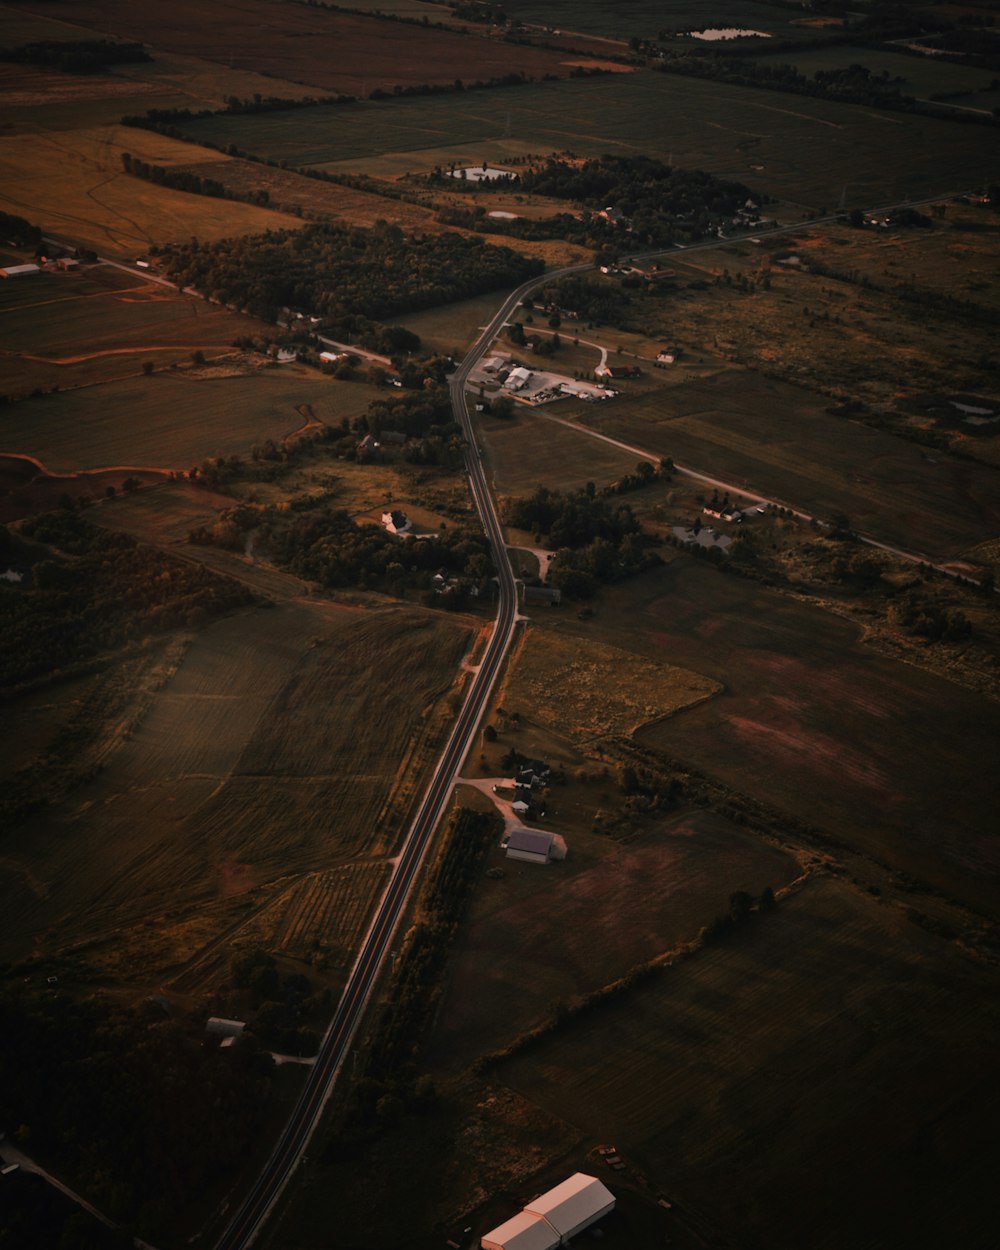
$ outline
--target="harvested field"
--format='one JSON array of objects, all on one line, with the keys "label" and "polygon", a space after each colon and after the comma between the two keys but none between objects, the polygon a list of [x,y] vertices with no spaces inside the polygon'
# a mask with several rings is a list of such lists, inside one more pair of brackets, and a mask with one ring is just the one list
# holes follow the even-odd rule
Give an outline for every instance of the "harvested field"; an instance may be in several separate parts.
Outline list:
[{"label": "harvested field", "polygon": [[37,456],[51,470],[105,467],[119,465],[186,470],[210,456],[247,455],[255,442],[269,438],[279,440],[304,424],[298,407],[307,402],[319,419],[331,423],[358,415],[379,392],[366,384],[337,382],[303,366],[284,366],[247,375],[212,377],[212,371],[170,372],[113,383],[69,394],[46,395],[5,407],[0,416],[0,447],[9,452]]},{"label": "harvested field", "polygon": [[740,888],[759,894],[767,884],[776,889],[796,876],[799,868],[790,856],[764,845],[714,813],[695,811],[652,823],[639,840],[625,847],[597,834],[578,832],[570,837],[567,860],[544,866],[509,861],[497,849],[492,862],[503,869],[503,879],[484,881],[477,893],[446,994],[441,1020],[432,1040],[431,1066],[456,1073],[482,1052],[496,1050],[549,1015],[555,1003],[569,1001],[627,973],[631,968],[688,940],[727,906],[729,895]]},{"label": "harvested field", "polygon": [[0,296],[0,331],[4,341],[0,353],[0,390],[14,400],[30,395],[36,390],[68,389],[137,375],[147,359],[160,368],[179,362],[190,363],[193,352],[202,351],[208,358],[231,353],[235,337],[268,333],[270,328],[261,322],[167,287],[109,266],[94,266],[66,273],[44,272],[25,283],[5,283]]},{"label": "harvested field", "polygon": [[769,498],[825,520],[835,511],[844,511],[858,530],[880,540],[935,559],[950,559],[995,533],[1000,525],[1000,503],[995,470],[939,451],[930,451],[869,427],[827,414],[828,398],[742,369],[729,369],[705,380],[623,394],[615,402],[601,405],[575,405],[578,417],[590,427],[738,487],[742,485]]},{"label": "harvested field", "polygon": [[505,1082],[546,1111],[571,1122],[586,1139],[615,1142],[713,1243],[797,1250],[806,1245],[894,1250],[901,1245],[959,1244],[972,1250],[986,1250],[995,1240],[991,1194],[993,1121],[999,1109],[993,1073],[996,971],[966,960],[956,949],[907,925],[898,912],[834,882],[815,880],[772,912],[577,1023],[499,1069]]},{"label": "harvested field", "polygon": [[[450,686],[468,639],[467,630],[453,620],[406,610],[369,611],[300,603],[244,613],[210,626],[191,644],[176,674],[160,689],[142,720],[111,754],[99,778],[77,789],[68,801],[28,821],[8,844],[0,882],[11,922],[5,930],[7,952],[30,950],[35,942],[56,950],[103,934],[124,955],[114,936],[145,919],[155,930],[162,919],[183,918],[193,907],[231,896],[245,896],[247,908],[261,900],[251,892],[275,882],[391,855],[399,823],[384,818],[393,788],[424,763],[418,746],[423,735],[438,733],[431,711]],[[177,952],[161,951],[154,968],[130,952],[132,979],[152,978],[176,963]],[[361,892],[370,900],[371,882]]]},{"label": "harvested field", "polygon": [[729,785],[832,835],[839,841],[979,907],[994,908],[1000,893],[1000,849],[994,816],[999,798],[994,760],[1000,745],[1000,722],[995,703],[942,679],[873,652],[860,643],[856,626],[819,609],[681,557],[665,567],[618,585],[589,623],[567,615],[539,617],[539,626],[601,641],[698,672],[723,683],[726,692],[711,701],[641,731],[636,739],[718,778]]},{"label": "harvested field", "polygon": [[[845,184],[850,184],[852,202],[890,203],[906,198],[952,192],[981,178],[983,135],[979,127],[896,114],[650,72],[477,91],[460,110],[449,97],[429,97],[242,117],[211,118],[189,124],[186,132],[296,165],[314,164],[336,169],[369,171],[381,177],[424,171],[462,156],[499,165],[512,156],[570,149],[581,155],[644,152],[653,157],[745,182],[751,189],[813,209],[836,204]],[[651,125],[650,119],[669,118],[670,125]]]},{"label": "harvested field", "polygon": [[530,629],[522,635],[510,662],[502,700],[507,707],[529,708],[533,717],[573,739],[578,744],[608,735],[628,735],[646,724],[658,721],[711,698],[722,690],[721,684],[698,673],[641,657],[632,652],[595,641],[568,637],[557,631]]},{"label": "harvested field", "polygon": [[[217,59],[276,78],[308,84],[323,91],[364,96],[376,89],[451,83],[460,78],[484,80],[520,72],[532,77],[569,73],[558,54],[539,49],[518,47],[499,41],[335,11],[321,6],[283,6],[278,12],[268,0],[230,0],[207,7],[196,0],[177,0],[167,8],[157,4],[136,5],[125,0],[79,0],[72,9],[74,22],[103,32],[110,27],[121,37],[138,40],[173,53],[204,58],[206,49],[217,49]],[[34,12],[34,3],[17,5]]]},{"label": "harvested field", "polygon": [[0,455],[0,524],[55,509],[64,498],[91,500],[104,498],[109,490],[120,491],[129,476],[142,487],[162,482],[165,475],[160,471],[116,469],[64,474],[48,474],[40,462],[32,458]]},{"label": "harvested field", "polygon": [[[147,150],[149,133],[118,126],[65,130],[38,131],[42,120],[27,133],[0,135],[0,209],[28,218],[52,233],[106,255],[123,258],[173,240],[186,241],[193,235],[207,242],[232,234],[260,233],[268,229],[297,228],[300,219],[250,205],[179,192],[123,173],[121,159],[123,150],[138,155]],[[174,142],[155,135],[154,151],[161,152]],[[176,144],[184,153],[184,160],[191,160],[190,145]]]}]

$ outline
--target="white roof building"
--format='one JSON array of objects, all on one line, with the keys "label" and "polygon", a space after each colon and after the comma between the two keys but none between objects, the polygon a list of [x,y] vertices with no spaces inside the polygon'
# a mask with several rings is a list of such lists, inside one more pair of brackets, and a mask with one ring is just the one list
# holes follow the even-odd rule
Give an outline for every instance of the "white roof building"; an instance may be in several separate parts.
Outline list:
[{"label": "white roof building", "polygon": [[572,1237],[612,1210],[615,1205],[615,1198],[603,1183],[595,1177],[580,1173],[576,1174],[526,1205],[523,1213],[540,1216],[559,1236],[559,1245],[563,1245]]},{"label": "white roof building", "polygon": [[40,272],[40,266],[33,263],[27,263],[18,265],[10,265],[0,268],[0,277],[7,278],[26,276]]},{"label": "white roof building", "polygon": [[522,366],[519,366],[511,371],[504,385],[511,391],[518,391],[525,388],[530,382],[533,376],[530,370]]},{"label": "white roof building", "polygon": [[560,1244],[558,1235],[544,1219],[538,1216],[522,1211],[484,1236],[481,1241],[482,1250],[552,1250]]}]

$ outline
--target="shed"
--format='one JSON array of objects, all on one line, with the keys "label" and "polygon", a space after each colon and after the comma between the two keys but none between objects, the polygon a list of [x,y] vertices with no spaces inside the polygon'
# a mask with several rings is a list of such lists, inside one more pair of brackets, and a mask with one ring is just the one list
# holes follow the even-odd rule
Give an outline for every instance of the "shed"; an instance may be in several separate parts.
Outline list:
[{"label": "shed", "polygon": [[596,1178],[582,1173],[577,1173],[526,1205],[523,1213],[540,1216],[559,1234],[559,1245],[566,1244],[571,1237],[588,1227],[614,1208],[615,1198],[603,1183]]},{"label": "shed", "polygon": [[40,271],[40,266],[33,263],[12,265],[0,268],[0,277],[7,278],[21,277],[39,273]]},{"label": "shed", "polygon": [[514,829],[506,841],[506,858],[535,863],[547,864],[552,857],[553,836],[548,833],[524,829]]},{"label": "shed", "polygon": [[512,803],[512,811],[521,816],[526,816],[529,810],[529,803],[519,799]]},{"label": "shed", "polygon": [[482,1250],[552,1250],[560,1244],[558,1236],[546,1221],[541,1217],[522,1211],[484,1236],[481,1241]]},{"label": "shed", "polygon": [[319,354],[320,361],[324,363],[334,363],[340,358],[340,354],[332,351],[321,351]]}]

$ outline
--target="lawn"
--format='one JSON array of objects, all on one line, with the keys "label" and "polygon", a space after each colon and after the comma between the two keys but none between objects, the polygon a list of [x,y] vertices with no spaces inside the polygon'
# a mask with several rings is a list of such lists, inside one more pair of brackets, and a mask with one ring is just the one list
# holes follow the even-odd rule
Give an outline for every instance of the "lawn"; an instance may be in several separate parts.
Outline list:
[{"label": "lawn", "polygon": [[660,159],[742,181],[755,190],[814,209],[836,205],[846,184],[850,203],[889,202],[911,196],[941,193],[970,185],[981,177],[984,136],[980,128],[744,88],[647,72],[475,92],[460,110],[446,97],[407,99],[257,116],[204,119],[187,127],[190,136],[238,146],[271,159],[344,170],[368,170],[380,176],[427,170],[452,159],[501,165],[509,156],[569,149],[581,155],[643,152]]},{"label": "lawn", "polygon": [[66,470],[122,465],[185,470],[210,456],[248,455],[253,444],[268,438],[278,440],[302,427],[305,418],[299,409],[310,405],[317,419],[337,425],[343,416],[354,418],[381,392],[363,383],[345,383],[326,378],[303,366],[290,365],[237,376],[212,376],[213,370],[169,371],[69,393],[46,395],[7,406],[0,415],[0,450],[38,457],[49,469]]},{"label": "lawn", "polygon": [[816,880],[764,917],[613,1004],[559,1031],[551,1040],[504,1065],[499,1073],[514,1090],[575,1127],[583,1140],[613,1142],[685,1216],[711,1231],[707,1244],[739,1245],[741,1249],[863,1246],[876,1250],[950,1244],[985,1250],[996,1241],[991,1204],[992,1123],[998,1110],[993,1043],[996,974],[902,921],[898,912],[834,882]]}]

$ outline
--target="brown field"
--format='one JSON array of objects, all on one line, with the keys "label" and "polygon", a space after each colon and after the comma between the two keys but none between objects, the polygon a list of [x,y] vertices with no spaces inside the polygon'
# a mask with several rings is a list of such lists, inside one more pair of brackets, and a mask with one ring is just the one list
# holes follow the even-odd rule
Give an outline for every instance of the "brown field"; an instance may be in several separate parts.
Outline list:
[{"label": "brown field", "polygon": [[621,584],[600,604],[593,622],[579,622],[571,612],[538,617],[538,627],[595,639],[697,672],[724,684],[722,696],[640,731],[638,739],[814,826],[847,845],[978,906],[993,907],[1000,893],[1000,849],[993,817],[999,795],[993,762],[1000,743],[1000,721],[995,704],[943,679],[880,655],[861,644],[859,627],[827,612],[681,557],[661,569]]},{"label": "brown field", "polygon": [[736,367],[704,380],[673,385],[652,380],[603,405],[562,405],[564,416],[573,412],[595,429],[728,483],[827,520],[833,511],[843,510],[857,529],[880,540],[937,559],[953,558],[995,533],[1000,520],[1000,498],[993,469],[934,450],[928,450],[880,431],[827,414],[830,400],[814,392]]},{"label": "brown field", "polygon": [[109,266],[88,266],[76,272],[42,274],[21,281],[4,283],[0,295],[0,392],[16,400],[39,390],[66,389],[136,376],[147,359],[160,368],[179,362],[189,363],[193,352],[200,349],[208,358],[229,353],[237,336],[266,334],[270,328],[262,322]]},{"label": "brown field", "polygon": [[[400,609],[363,610],[300,602],[249,611],[211,625],[195,639],[138,724],[109,750],[105,771],[50,811],[28,821],[4,853],[2,887],[11,923],[5,929],[5,952],[20,957],[37,947],[51,954],[101,937],[105,968],[127,958],[129,979],[162,978],[179,970],[178,954],[162,936],[176,923],[183,929],[192,910],[240,895],[246,911],[289,889],[295,878],[382,859],[393,851],[398,822],[383,818],[393,791],[423,759],[415,748],[434,723],[427,713],[451,685],[469,634],[456,620]],[[272,941],[282,941],[295,926],[294,907],[273,913]],[[331,945],[351,943],[331,920]],[[146,928],[153,949],[145,953],[141,937]],[[194,959],[186,940],[180,955]]]},{"label": "brown field", "polygon": [[[504,1081],[543,1110],[574,1125],[584,1142],[613,1142],[682,1213],[682,1226],[701,1230],[702,1244],[790,1249],[951,1245],[986,1250],[996,1242],[992,1205],[993,1123],[999,1107],[993,1078],[996,972],[965,959],[956,949],[907,925],[898,912],[834,882],[814,880],[768,915],[579,1022],[499,1069]],[[526,953],[532,970],[542,943]]]},{"label": "brown field", "polygon": [[505,707],[530,709],[532,717],[572,738],[579,745],[607,735],[630,734],[641,726],[658,721],[711,698],[722,690],[720,683],[688,670],[638,656],[634,653],[593,640],[567,637],[558,631],[528,629],[521,637],[511,659],[502,697]]},{"label": "brown field", "polygon": [[186,470],[210,456],[248,455],[252,444],[267,438],[279,440],[296,432],[309,418],[335,424],[345,415],[355,417],[381,392],[366,384],[338,382],[304,366],[290,365],[227,376],[215,370],[168,371],[72,392],[42,396],[6,406],[0,415],[0,446],[5,452],[36,456],[51,470],[72,470],[118,466]]},{"label": "brown field", "polygon": [[130,477],[145,487],[164,481],[164,475],[161,471],[118,469],[62,474],[49,474],[34,458],[0,455],[0,524],[56,508],[64,497],[89,500],[104,498],[109,488],[120,492],[126,479]]},{"label": "brown field", "polygon": [[152,245],[197,237],[207,242],[232,234],[261,233],[269,228],[294,228],[301,224],[298,218],[249,205],[179,192],[124,174],[120,160],[123,151],[163,164],[182,153],[179,163],[191,160],[192,147],[143,131],[117,126],[65,130],[60,127],[0,136],[0,208],[40,224],[46,231],[115,258],[126,258],[145,251]]},{"label": "brown field", "polygon": [[507,860],[498,848],[490,861],[503,869],[503,879],[484,881],[478,890],[448,985],[441,1020],[433,1039],[430,1064],[441,1071],[458,1072],[481,1052],[496,1050],[549,1015],[556,1002],[571,1000],[625,974],[633,967],[689,939],[727,907],[730,893],[741,888],[758,893],[768,884],[776,889],[798,875],[793,857],[764,845],[712,812],[694,812],[651,823],[642,837],[626,846],[582,829],[567,838],[570,853],[565,861],[542,866]]},{"label": "brown field", "polygon": [[[120,37],[138,40],[173,53],[204,57],[206,48],[218,49],[218,59],[276,78],[306,83],[323,91],[366,96],[376,88],[453,82],[457,78],[488,79],[519,71],[536,78],[546,74],[566,75],[570,70],[559,54],[487,39],[306,6],[283,6],[279,14],[267,0],[241,0],[221,6],[206,6],[193,0],[179,0],[167,9],[157,4],[136,5],[125,0],[82,0],[71,9],[74,23],[104,31],[110,26]],[[36,6],[29,3],[16,6],[32,12]]]}]

